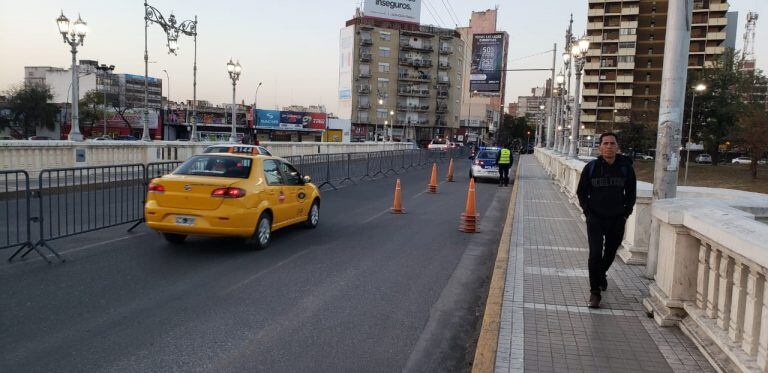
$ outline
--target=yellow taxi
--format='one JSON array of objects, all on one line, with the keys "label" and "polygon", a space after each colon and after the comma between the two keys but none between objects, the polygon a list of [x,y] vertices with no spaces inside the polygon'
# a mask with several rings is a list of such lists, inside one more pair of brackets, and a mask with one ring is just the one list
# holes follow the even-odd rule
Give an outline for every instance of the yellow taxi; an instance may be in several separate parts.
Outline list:
[{"label": "yellow taxi", "polygon": [[232,146],[227,153],[208,153],[194,156],[182,164],[170,174],[152,180],[149,185],[145,210],[146,223],[152,229],[162,233],[165,239],[172,244],[182,244],[188,235],[206,235],[242,237],[259,249],[267,247],[271,240],[271,232],[289,225],[302,223],[309,228],[315,228],[319,222],[320,194],[318,188],[312,183],[309,176],[302,176],[288,161],[277,157],[255,154],[253,148]]}]

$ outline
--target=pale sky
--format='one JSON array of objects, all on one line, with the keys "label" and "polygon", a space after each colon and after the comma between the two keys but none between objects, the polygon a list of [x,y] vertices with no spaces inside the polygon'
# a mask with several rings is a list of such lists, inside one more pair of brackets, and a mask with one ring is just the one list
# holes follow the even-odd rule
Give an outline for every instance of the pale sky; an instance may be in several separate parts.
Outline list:
[{"label": "pale sky", "polygon": [[[256,0],[246,1],[154,0],[149,3],[166,16],[173,12],[180,22],[198,15],[198,98],[217,104],[231,102],[231,83],[226,71],[226,64],[230,57],[240,61],[243,69],[237,88],[237,100],[252,103],[258,82],[263,83],[258,95],[258,107],[271,108],[275,106],[325,104],[331,112],[337,109],[339,31],[353,15],[358,0]],[[61,10],[73,21],[79,12],[90,28],[77,59],[93,59],[116,66],[115,72],[143,75],[144,30],[143,25],[143,0],[114,0],[102,3],[82,0],[59,1],[47,0],[0,0],[0,43],[3,57],[0,61],[0,92],[23,80],[23,66],[50,66],[69,67],[71,59],[68,46],[63,43],[55,22]],[[450,14],[456,14],[460,26],[466,26],[471,12],[499,6],[499,28],[510,34],[509,68],[546,68],[551,66],[551,54],[541,54],[557,42],[560,55],[569,14],[573,12],[576,34],[585,30],[587,0],[422,0],[421,23],[455,28],[456,22]],[[190,37],[180,37],[180,50],[177,56],[167,54],[165,37],[159,25],[151,24],[149,31],[149,61],[149,75],[166,80],[164,68],[170,76],[170,98],[179,101],[192,98],[193,43]],[[731,9],[739,12],[737,48],[741,47],[746,12],[751,9],[761,14],[757,29],[757,65],[768,71],[768,4],[768,0],[730,0]],[[541,86],[549,74],[545,72],[512,72],[507,77],[507,101],[515,101],[518,95],[528,95],[532,87]],[[164,83],[164,96],[169,86]]]}]

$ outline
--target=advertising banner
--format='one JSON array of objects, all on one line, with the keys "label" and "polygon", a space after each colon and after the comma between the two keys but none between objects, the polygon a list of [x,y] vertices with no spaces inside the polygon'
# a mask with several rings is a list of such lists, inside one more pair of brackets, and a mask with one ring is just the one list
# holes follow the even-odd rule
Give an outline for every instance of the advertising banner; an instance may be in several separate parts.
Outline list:
[{"label": "advertising banner", "polygon": [[340,34],[339,76],[339,86],[338,88],[340,100],[351,100],[352,96],[352,72],[353,64],[354,42],[354,26],[349,26],[341,29]]},{"label": "advertising banner", "polygon": [[470,77],[470,91],[486,92],[491,93],[499,93],[501,89],[504,72],[504,48],[505,42],[503,33],[492,33],[488,34],[473,34],[472,55]]},{"label": "advertising banner", "polygon": [[416,23],[420,23],[420,10],[421,0],[365,0],[363,10],[365,16],[394,20],[405,22]]},{"label": "advertising banner", "polygon": [[304,118],[309,117],[310,121],[305,127],[306,128],[320,130],[325,130],[327,123],[327,115],[324,113],[307,113]]},{"label": "advertising banner", "polygon": [[280,112],[276,110],[267,110],[257,109],[254,117],[257,119],[256,124],[256,128],[278,128],[280,121]]},{"label": "advertising banner", "polygon": [[300,112],[288,111],[280,111],[279,118],[279,127],[282,129],[302,129],[304,122],[304,113]]}]

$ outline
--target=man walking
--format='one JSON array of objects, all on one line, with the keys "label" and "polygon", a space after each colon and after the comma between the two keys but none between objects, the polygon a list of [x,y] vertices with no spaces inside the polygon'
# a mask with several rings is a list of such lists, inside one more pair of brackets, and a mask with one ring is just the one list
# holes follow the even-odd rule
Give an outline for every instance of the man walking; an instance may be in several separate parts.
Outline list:
[{"label": "man walking", "polygon": [[626,220],[632,213],[636,198],[636,179],[631,158],[617,153],[619,149],[617,137],[614,133],[603,133],[600,137],[599,150],[600,154],[597,159],[590,162],[583,169],[577,190],[578,199],[586,219],[589,247],[589,257],[588,261],[590,292],[589,307],[598,308],[601,300],[601,292],[607,289],[607,272],[615,258],[616,252],[623,239]]},{"label": "man walking", "polygon": [[511,167],[513,160],[511,151],[508,145],[504,145],[497,154],[496,160],[499,171],[499,187],[509,185],[509,171]]}]

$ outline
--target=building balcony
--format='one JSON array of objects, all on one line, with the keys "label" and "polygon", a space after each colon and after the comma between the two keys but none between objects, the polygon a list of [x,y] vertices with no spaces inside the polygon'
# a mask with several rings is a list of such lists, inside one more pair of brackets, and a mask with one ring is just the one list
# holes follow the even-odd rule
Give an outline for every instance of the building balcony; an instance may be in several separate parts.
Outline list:
[{"label": "building balcony", "polygon": [[628,56],[630,55],[634,56],[636,53],[636,49],[634,48],[620,48],[618,51],[618,55],[624,56]]},{"label": "building balcony", "polygon": [[584,102],[581,104],[581,108],[584,109],[596,109],[597,107],[597,102],[591,101],[593,102]]},{"label": "building balcony", "polygon": [[420,59],[404,58],[400,58],[399,60],[399,64],[401,65],[417,67],[431,67],[432,65],[432,61],[427,59]]},{"label": "building balcony", "polygon": [[438,91],[437,94],[438,97],[441,98],[445,98],[449,96],[449,92],[447,91]]},{"label": "building balcony", "polygon": [[358,104],[358,108],[361,109],[370,109],[370,103],[368,102],[359,102]]},{"label": "building balcony", "polygon": [[588,30],[595,29],[602,29],[603,27],[603,23],[601,22],[590,22],[587,24],[587,28]]},{"label": "building balcony", "polygon": [[588,12],[588,16],[603,16],[605,13],[604,9],[603,9],[597,8],[599,9],[589,9]]},{"label": "building balcony", "polygon": [[361,37],[360,40],[360,45],[365,46],[372,45],[373,43],[372,38],[370,37]]},{"label": "building balcony", "polygon": [[600,68],[601,67],[599,62],[591,62],[585,64],[584,67],[585,70],[596,70]]},{"label": "building balcony", "polygon": [[420,90],[402,89],[398,89],[397,94],[401,96],[423,97],[429,97],[429,90]]},{"label": "building balcony", "polygon": [[586,55],[589,56],[600,56],[601,54],[601,53],[600,49],[589,49]]},{"label": "building balcony", "polygon": [[370,71],[360,71],[358,76],[361,78],[370,78],[371,76],[371,75]]},{"label": "building balcony", "polygon": [[583,114],[579,116],[581,121],[583,123],[595,122],[596,118],[596,115]]},{"label": "building balcony", "polygon": [[596,83],[600,81],[599,76],[597,75],[586,75],[581,79],[586,83]]},{"label": "building balcony", "polygon": [[358,88],[358,93],[365,94],[366,94],[370,93],[371,89],[370,86],[362,86]]},{"label": "building balcony", "polygon": [[618,69],[634,69],[635,67],[635,63],[633,62],[619,62],[617,66]]},{"label": "building balcony", "polygon": [[428,74],[399,74],[398,77],[399,80],[409,81],[413,81],[428,82],[431,80],[431,76]]},{"label": "building balcony", "polygon": [[598,43],[602,41],[602,36],[600,35],[589,35],[585,37],[588,40],[592,43]]},{"label": "building balcony", "polygon": [[451,64],[448,62],[439,62],[438,64],[438,68],[444,70],[446,70],[451,68]]},{"label": "building balcony", "polygon": [[729,9],[729,4],[727,3],[710,3],[710,8],[709,6],[710,11],[728,11]]},{"label": "building balcony", "polygon": [[440,127],[445,127],[447,126],[447,122],[444,120],[436,120],[435,122],[435,126]]},{"label": "building balcony", "polygon": [[631,89],[617,89],[615,93],[616,96],[626,96],[624,97],[632,96],[633,90]]},{"label": "building balcony", "polygon": [[721,46],[716,46],[718,47],[706,47],[706,53],[709,54],[723,54],[725,50],[725,48]]},{"label": "building balcony", "polygon": [[622,42],[636,42],[637,40],[637,36],[636,34],[634,35],[620,35],[619,37],[619,41]]},{"label": "building balcony", "polygon": [[710,18],[708,22],[706,23],[710,26],[726,26],[727,24],[727,18],[723,17],[719,17],[717,18]]},{"label": "building balcony", "polygon": [[617,75],[616,82],[621,83],[630,83],[634,82],[634,76],[632,75]]},{"label": "building balcony", "polygon": [[442,54],[451,54],[453,53],[453,49],[452,48],[447,46],[444,46],[439,48],[439,53]]},{"label": "building balcony", "polygon": [[421,112],[428,111],[430,107],[430,105],[423,104],[421,105],[412,105],[398,104],[397,106],[397,110],[400,111],[410,111]]},{"label": "building balcony", "polygon": [[442,85],[450,85],[450,78],[448,77],[438,77],[438,79],[437,84]]},{"label": "building balcony", "polygon": [[631,103],[629,102],[616,102],[615,105],[615,109],[631,109]]},{"label": "building balcony", "polygon": [[726,33],[724,32],[710,32],[706,35],[706,39],[709,40],[725,40],[726,38]]},{"label": "building balcony", "polygon": [[622,29],[623,28],[629,28],[636,29],[638,26],[638,22],[636,21],[624,21],[620,23]]},{"label": "building balcony", "polygon": [[399,45],[401,49],[405,50],[409,50],[426,51],[430,52],[434,50],[433,46],[430,44],[420,44],[412,43],[408,41],[400,41]]},{"label": "building balcony", "polygon": [[616,116],[614,120],[617,123],[629,123],[630,121],[630,120],[629,116]]},{"label": "building balcony", "polygon": [[397,125],[404,126],[425,126],[429,124],[430,123],[426,120],[404,120],[398,119],[396,123]]},{"label": "building balcony", "polygon": [[598,94],[598,90],[596,89],[584,89],[581,93],[585,96],[595,96]]},{"label": "building balcony", "polygon": [[440,106],[440,104],[436,109],[436,113],[445,113],[449,110],[448,109],[447,105]]},{"label": "building balcony", "polygon": [[639,7],[626,7],[622,9],[622,15],[639,15]]},{"label": "building balcony", "polygon": [[360,61],[365,62],[370,62],[372,58],[372,54],[370,53],[360,53]]}]

